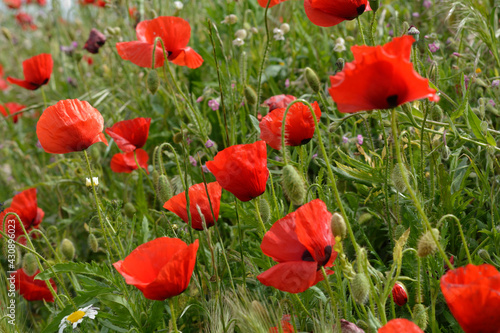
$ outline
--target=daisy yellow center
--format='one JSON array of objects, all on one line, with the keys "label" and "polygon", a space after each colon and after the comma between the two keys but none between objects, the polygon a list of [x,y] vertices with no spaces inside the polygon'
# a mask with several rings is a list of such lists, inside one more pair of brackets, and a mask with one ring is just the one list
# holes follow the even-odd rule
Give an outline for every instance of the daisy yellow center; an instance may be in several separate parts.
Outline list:
[{"label": "daisy yellow center", "polygon": [[84,317],[86,313],[83,311],[79,311],[81,310],[74,312],[67,317],[67,320],[71,322],[71,323],[75,323],[76,322]]}]

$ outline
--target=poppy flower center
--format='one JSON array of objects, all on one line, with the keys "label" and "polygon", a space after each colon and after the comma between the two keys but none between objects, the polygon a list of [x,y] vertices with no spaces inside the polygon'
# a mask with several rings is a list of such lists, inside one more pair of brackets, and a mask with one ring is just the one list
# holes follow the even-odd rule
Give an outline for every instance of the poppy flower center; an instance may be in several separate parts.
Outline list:
[{"label": "poppy flower center", "polygon": [[86,313],[83,311],[82,311],[79,310],[74,312],[67,317],[67,320],[71,322],[71,323],[75,323],[76,322],[84,317]]},{"label": "poppy flower center", "polygon": [[[330,245],[326,245],[324,249],[325,256],[324,254],[324,259],[319,261],[318,262],[317,270],[319,270],[321,267],[326,265],[330,259],[332,252],[332,246]],[[314,262],[316,261],[312,255],[308,250],[305,250],[303,254],[301,259],[304,261],[310,262]]]},{"label": "poppy flower center", "polygon": [[301,145],[304,145],[310,142],[312,138],[306,138],[308,139],[304,139],[301,141]]},{"label": "poppy flower center", "polygon": [[393,108],[397,106],[398,104],[398,96],[396,93],[395,95],[391,95],[386,98],[387,103],[389,108]]},{"label": "poppy flower center", "polygon": [[366,6],[365,4],[364,4],[360,6],[356,8],[356,9],[358,16],[364,13]]}]

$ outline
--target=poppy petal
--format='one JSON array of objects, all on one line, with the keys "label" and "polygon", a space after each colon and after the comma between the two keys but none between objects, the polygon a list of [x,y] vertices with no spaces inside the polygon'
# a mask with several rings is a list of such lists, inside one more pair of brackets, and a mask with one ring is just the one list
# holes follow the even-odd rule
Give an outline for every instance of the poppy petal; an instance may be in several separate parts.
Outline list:
[{"label": "poppy petal", "polygon": [[[330,13],[316,8],[312,5],[313,0],[304,0],[304,6],[305,12],[310,21],[314,24],[318,26],[324,27],[328,27],[336,25],[342,22],[346,19],[335,14]],[[336,3],[333,0],[332,3]]]},{"label": "poppy petal", "polygon": [[145,25],[144,37],[148,43],[153,44],[157,36],[160,37],[164,44],[166,51],[170,51],[170,52],[186,48],[191,36],[191,28],[188,22],[180,17],[168,16],[162,16],[148,21],[147,25]]},{"label": "poppy petal", "polygon": [[147,152],[142,149],[138,149],[128,153],[118,153],[113,156],[110,163],[110,166],[113,172],[120,173],[130,173],[138,168],[134,155],[136,154],[137,161],[140,167],[144,168],[148,174],[149,173],[148,168],[147,162],[149,158]]},{"label": "poppy petal", "polygon": [[263,102],[261,106],[268,106],[269,108],[269,113],[274,110],[277,109],[282,108],[286,108],[291,101],[296,100],[296,97],[292,95],[287,95],[281,94],[283,95],[279,95],[273,96],[267,99]]},{"label": "poppy petal", "polygon": [[[281,3],[287,1],[285,0],[271,0],[269,5],[269,9],[270,8]],[[261,7],[266,8],[268,1],[269,0],[258,0],[258,2]]]},{"label": "poppy petal", "polygon": [[40,86],[36,84],[29,82],[25,80],[13,78],[9,76],[8,78],[7,76],[7,80],[9,83],[17,85],[29,90],[35,90],[39,88]]},{"label": "poppy petal", "polygon": [[138,148],[142,148],[146,143],[149,133],[151,118],[133,118],[135,119],[121,121],[116,123],[111,127],[104,131],[114,139],[119,149],[120,149],[124,152],[130,152]]},{"label": "poppy petal", "polygon": [[[151,68],[152,60],[153,45],[149,43],[145,42],[137,41],[132,41],[130,42],[122,42],[116,43],[116,46],[118,53],[122,59],[130,61],[138,66],[147,68]],[[155,68],[163,66],[164,60],[162,48],[157,46],[155,50]]]},{"label": "poppy petal", "polygon": [[95,143],[102,142],[108,145],[107,141],[102,132],[104,123],[102,115],[87,102],[75,99],[73,100],[61,100],[55,105],[48,107],[41,116],[37,124],[37,135],[41,145],[45,151],[49,153],[60,154],[81,151],[86,149]]},{"label": "poppy petal", "polygon": [[24,76],[26,81],[38,86],[39,87],[47,83],[49,80],[52,73],[53,65],[53,60],[51,54],[40,54],[22,62]]},{"label": "poppy petal", "polygon": [[[23,268],[17,270],[15,276],[16,282],[16,288],[23,297],[28,301],[36,301],[43,300],[47,302],[54,302],[54,298],[45,281],[43,280],[37,280],[33,279],[41,272],[38,269],[33,276],[28,276],[25,272]],[[52,279],[48,279],[53,288],[55,292],[57,292],[57,288],[55,283]]]},{"label": "poppy petal", "polygon": [[315,284],[317,279],[316,275],[317,266],[316,262],[296,261],[292,261],[284,263],[279,263],[256,277],[263,285],[274,287],[282,291],[293,293],[299,293],[304,291]]},{"label": "poppy petal", "polygon": [[410,321],[406,319],[400,319],[393,319],[388,322],[388,323],[378,330],[378,333],[402,333],[400,332],[409,333],[424,333],[417,325]]},{"label": "poppy petal", "polygon": [[182,66],[186,66],[192,69],[197,68],[201,66],[203,62],[203,58],[195,51],[191,47],[186,47],[186,48],[173,51],[171,55],[169,56],[169,60],[174,64]]}]

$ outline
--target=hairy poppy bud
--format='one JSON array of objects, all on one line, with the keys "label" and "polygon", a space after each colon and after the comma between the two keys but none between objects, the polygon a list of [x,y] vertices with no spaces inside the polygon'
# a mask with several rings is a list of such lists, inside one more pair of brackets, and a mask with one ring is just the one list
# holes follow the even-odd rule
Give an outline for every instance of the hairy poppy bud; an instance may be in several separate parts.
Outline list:
[{"label": "hairy poppy bud", "polygon": [[154,170],[153,170],[152,174],[153,184],[157,184],[160,174],[156,169]]},{"label": "hairy poppy bud", "polygon": [[379,6],[380,0],[369,0],[369,3],[371,8],[374,13],[378,10]]},{"label": "hairy poppy bud", "polygon": [[311,68],[307,67],[305,70],[305,77],[308,84],[315,93],[318,93],[320,90],[320,81],[317,75]]},{"label": "hairy poppy bud", "polygon": [[368,212],[366,212],[362,214],[361,215],[358,219],[358,223],[361,225],[371,220],[372,216],[373,215]]},{"label": "hairy poppy bud", "polygon": [[31,253],[26,253],[24,257],[23,258],[22,267],[25,273],[29,276],[33,276],[36,272],[38,270],[38,266],[35,255]]},{"label": "hairy poppy bud", "polygon": [[151,69],[148,74],[147,81],[147,87],[150,92],[150,93],[154,95],[157,91],[159,87],[159,77],[157,72],[155,69]]},{"label": "hairy poppy bud", "polygon": [[412,36],[414,37],[416,42],[420,41],[419,40],[419,36],[420,32],[415,26],[411,25],[408,30],[407,34]]},{"label": "hairy poppy bud", "polygon": [[430,119],[434,121],[438,121],[439,122],[443,120],[443,116],[444,114],[442,109],[438,104],[434,104],[431,110],[430,115]]},{"label": "hairy poppy bud", "polygon": [[394,231],[394,239],[397,240],[401,237],[406,230],[407,228],[404,226],[400,224],[401,225],[397,225]]},{"label": "hairy poppy bud", "polygon": [[244,92],[245,97],[249,105],[254,105],[257,103],[258,99],[257,93],[255,91],[252,87],[248,86],[246,86]]},{"label": "hairy poppy bud", "polygon": [[440,235],[438,229],[433,228],[432,231],[426,231],[423,236],[419,239],[418,244],[418,248],[417,252],[419,257],[425,257],[433,253],[437,248],[437,246],[432,237],[431,232],[433,233],[437,240],[439,240]]},{"label": "hairy poppy bud", "polygon": [[306,194],[305,186],[304,182],[302,178],[294,167],[290,165],[286,165],[283,169],[282,173],[283,187],[284,191],[286,195],[292,203],[296,205],[300,205],[304,202]]},{"label": "hairy poppy bud", "polygon": [[173,135],[173,142],[177,144],[181,143],[186,136],[187,136],[188,132],[187,130],[183,130],[183,131],[178,132]]},{"label": "hairy poppy bud", "polygon": [[338,71],[342,71],[344,67],[345,64],[345,60],[342,58],[338,58],[336,62],[336,66]]},{"label": "hairy poppy bud", "polygon": [[484,261],[488,263],[492,261],[490,255],[487,250],[483,249],[480,249],[478,252],[479,257]]},{"label": "hairy poppy bud", "polygon": [[265,223],[269,222],[269,221],[271,217],[271,210],[269,204],[267,200],[263,198],[260,198],[258,204],[259,206],[259,210],[262,221]]},{"label": "hairy poppy bud", "polygon": [[331,229],[334,236],[338,236],[342,238],[340,239],[345,239],[346,235],[346,230],[347,232],[345,221],[342,215],[336,212],[332,214],[331,223]]},{"label": "hairy poppy bud", "polygon": [[168,201],[172,196],[172,189],[170,183],[166,175],[160,175],[156,184],[156,187],[157,195],[159,199],[160,203],[164,203]]},{"label": "hairy poppy bud", "polygon": [[393,185],[397,190],[397,191],[402,193],[406,191],[406,185],[404,180],[409,178],[408,177],[408,172],[405,166],[403,164],[403,174],[398,164],[396,164],[393,168],[392,172],[391,173],[391,180]]},{"label": "hairy poppy bud", "polygon": [[363,273],[358,273],[351,282],[352,294],[352,296],[357,303],[360,304],[364,304],[368,300],[370,289],[369,282],[367,276]]},{"label": "hairy poppy bud", "polygon": [[392,296],[395,303],[400,306],[404,306],[407,302],[408,301],[408,297],[406,288],[403,283],[399,282],[396,282],[392,290]]},{"label": "hairy poppy bud", "polygon": [[131,202],[127,202],[124,206],[124,213],[127,217],[132,218],[136,212],[136,208],[134,206]]},{"label": "hairy poppy bud", "polygon": [[12,34],[11,34],[10,30],[4,27],[1,28],[2,33],[7,40],[11,43],[13,42]]},{"label": "hairy poppy bud", "polygon": [[413,308],[413,314],[412,318],[413,322],[423,330],[425,331],[427,327],[428,323],[428,318],[427,309],[424,305],[420,304],[416,304]]},{"label": "hairy poppy bud", "polygon": [[88,245],[89,247],[94,253],[98,251],[99,246],[98,241],[95,235],[91,233],[88,238]]},{"label": "hairy poppy bud", "polygon": [[74,245],[72,241],[66,238],[61,242],[60,249],[60,250],[62,254],[66,259],[71,260],[74,258],[75,254],[75,249]]}]

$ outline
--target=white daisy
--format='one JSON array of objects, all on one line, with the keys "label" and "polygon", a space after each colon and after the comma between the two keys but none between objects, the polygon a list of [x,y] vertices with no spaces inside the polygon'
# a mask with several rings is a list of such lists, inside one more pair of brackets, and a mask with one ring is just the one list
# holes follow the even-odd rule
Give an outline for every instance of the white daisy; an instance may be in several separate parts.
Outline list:
[{"label": "white daisy", "polygon": [[80,309],[63,318],[59,326],[59,332],[57,333],[62,333],[67,326],[72,324],[73,329],[75,329],[76,328],[78,324],[82,322],[84,317],[88,317],[91,319],[95,319],[95,317],[98,312],[99,308],[95,307],[92,307],[93,304],[92,304],[88,306]]},{"label": "white daisy", "polygon": [[[98,186],[99,185],[98,178],[99,177],[92,177],[94,184],[94,186]],[[90,178],[86,178],[86,185],[87,187],[91,187],[92,185],[91,180]]]}]

